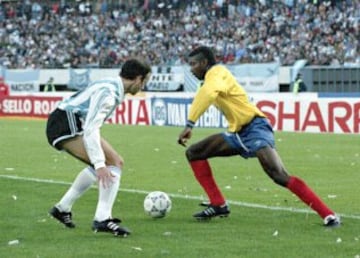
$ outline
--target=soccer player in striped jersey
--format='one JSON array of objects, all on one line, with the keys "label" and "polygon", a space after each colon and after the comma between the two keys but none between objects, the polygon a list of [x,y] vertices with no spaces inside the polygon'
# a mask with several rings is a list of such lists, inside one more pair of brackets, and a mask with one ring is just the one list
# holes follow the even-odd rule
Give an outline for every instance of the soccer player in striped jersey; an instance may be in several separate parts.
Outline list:
[{"label": "soccer player in striped jersey", "polygon": [[49,143],[58,150],[63,150],[89,165],[80,172],[69,189],[56,205],[48,213],[69,228],[74,228],[71,210],[74,203],[79,198],[96,182],[98,182],[99,196],[92,227],[95,232],[108,232],[118,236],[126,236],[131,233],[127,228],[119,225],[120,219],[112,218],[112,208],[119,189],[123,159],[115,150],[100,134],[100,128],[112,114],[116,107],[124,101],[125,94],[135,94],[141,90],[150,78],[151,70],[150,66],[136,59],[129,59],[124,63],[118,76],[113,78],[105,78],[91,83],[85,88],[67,99],[63,100],[49,116],[47,124],[46,132]]},{"label": "soccer player in striped jersey", "polygon": [[178,143],[184,146],[191,137],[193,128],[196,122],[209,106],[213,104],[223,113],[229,124],[227,132],[212,135],[188,147],[186,151],[186,156],[196,178],[208,196],[210,203],[206,204],[207,208],[193,215],[196,219],[201,220],[209,219],[216,216],[225,217],[229,215],[230,211],[223,195],[218,187],[212,174],[211,168],[208,162],[208,158],[239,155],[245,158],[257,157],[263,169],[275,183],[288,189],[319,214],[324,221],[324,226],[340,226],[340,219],[311,189],[302,179],[288,174],[276,150],[272,128],[266,117],[256,106],[249,102],[247,94],[231,73],[225,66],[216,64],[214,55],[210,48],[201,45],[189,54],[189,62],[192,73],[199,79],[204,81],[194,98],[189,112],[186,126],[178,138]]}]

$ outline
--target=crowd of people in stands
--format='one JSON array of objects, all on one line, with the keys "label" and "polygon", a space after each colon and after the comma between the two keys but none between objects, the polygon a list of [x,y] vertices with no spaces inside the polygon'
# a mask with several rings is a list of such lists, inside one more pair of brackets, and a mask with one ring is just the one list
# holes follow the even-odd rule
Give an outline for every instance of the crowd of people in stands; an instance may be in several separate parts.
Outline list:
[{"label": "crowd of people in stands", "polygon": [[180,65],[185,63],[185,57],[193,47],[201,44],[211,46],[216,50],[218,61],[228,64],[278,62],[283,66],[293,65],[296,60],[305,59],[312,65],[360,65],[360,0],[325,1],[321,0],[203,0],[196,1],[178,0],[90,1],[86,0],[60,1],[50,1],[21,0],[17,1],[0,1],[0,65],[9,68],[55,68],[118,67],[130,56],[142,57],[153,65]]}]

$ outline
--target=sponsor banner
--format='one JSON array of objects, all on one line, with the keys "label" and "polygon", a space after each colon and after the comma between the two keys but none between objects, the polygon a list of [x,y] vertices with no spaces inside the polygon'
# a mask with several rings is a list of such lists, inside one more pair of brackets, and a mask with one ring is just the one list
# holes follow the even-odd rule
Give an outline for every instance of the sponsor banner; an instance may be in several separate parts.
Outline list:
[{"label": "sponsor banner", "polygon": [[[13,116],[20,117],[47,118],[50,112],[54,110],[62,99],[68,95],[60,96],[53,96],[49,97],[45,96],[18,96],[11,96],[3,98],[0,98],[0,117],[9,117]],[[122,104],[118,106],[113,115],[107,122],[116,124],[137,125],[150,125],[151,121],[150,100],[143,97],[134,97],[130,98],[127,98]]]},{"label": "sponsor banner", "polygon": [[[189,110],[190,106],[191,106],[192,98],[174,98],[166,97],[160,98],[154,97],[151,102],[152,104],[151,108],[152,116],[152,124],[159,126],[184,126],[186,123]],[[224,117],[219,111],[218,109],[211,105],[208,110],[201,116],[195,125],[197,127],[204,127],[208,128],[219,127],[227,127],[227,122]]]},{"label": "sponsor banner", "polygon": [[5,82],[9,85],[11,94],[12,93],[21,92],[39,92],[39,78],[40,70],[9,70],[5,69],[4,76],[5,78]]},{"label": "sponsor banner", "polygon": [[184,72],[182,66],[152,66],[152,73],[149,81],[146,85],[146,90],[149,91],[182,91],[184,83]]},{"label": "sponsor banner", "polygon": [[[360,100],[357,98],[318,98],[317,93],[307,93],[295,95],[291,93],[274,94],[268,93],[253,93],[249,95],[250,100],[261,110],[266,114],[275,131],[300,132],[327,133],[360,133]],[[116,109],[113,115],[107,122],[117,124],[136,125],[177,126],[185,126],[194,93],[181,94],[161,93],[159,94],[147,94],[143,96],[138,96],[126,98],[124,102]],[[64,96],[43,96],[45,95],[31,96],[19,95],[0,98],[0,117],[6,117],[13,116],[46,118]],[[226,130],[227,122],[222,114],[212,105],[196,123],[196,127],[205,127],[222,128]]]},{"label": "sponsor banner", "polygon": [[51,97],[29,96],[9,96],[5,98],[0,98],[0,117],[5,116],[15,116],[30,117],[43,118],[47,118],[49,113],[55,108],[60,100],[62,100],[62,97]]},{"label": "sponsor banner", "polygon": [[151,125],[151,111],[150,107],[151,107],[150,99],[143,97],[132,97],[130,98],[126,98],[123,103],[116,108],[111,118],[106,122],[114,124],[137,125]]},{"label": "sponsor banner", "polygon": [[360,133],[360,100],[353,98],[315,98],[315,94],[302,94],[302,96],[293,96],[289,94],[289,97],[273,98],[264,98],[264,95],[252,96],[252,98],[257,107],[265,113],[269,119],[274,129],[278,131],[299,132],[330,133]]},{"label": "sponsor banner", "polygon": [[[360,133],[360,100],[353,98],[325,98],[319,99],[316,93],[307,93],[299,95],[287,94],[254,93],[249,95],[250,100],[263,112],[267,115],[275,131],[302,132],[327,133]],[[180,98],[172,97],[153,97],[151,102],[152,124],[159,126],[184,126],[186,122],[189,110],[192,100],[191,93],[189,96]],[[225,118],[215,107],[211,106],[199,120],[195,125],[199,127],[204,127],[227,128],[227,122]]]}]

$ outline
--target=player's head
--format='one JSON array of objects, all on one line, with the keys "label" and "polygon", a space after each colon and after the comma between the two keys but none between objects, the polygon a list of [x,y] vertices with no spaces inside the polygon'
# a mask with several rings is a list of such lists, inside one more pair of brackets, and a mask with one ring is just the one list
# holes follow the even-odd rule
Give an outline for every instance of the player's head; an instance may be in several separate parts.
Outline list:
[{"label": "player's head", "polygon": [[126,87],[125,91],[128,93],[135,94],[142,89],[150,78],[151,72],[151,67],[147,64],[140,61],[136,59],[128,59],[123,65],[120,72],[120,77],[131,82]]},{"label": "player's head", "polygon": [[130,59],[126,61],[125,62],[122,67],[120,72],[120,76],[126,79],[132,80],[139,76],[141,76],[143,80],[151,71],[151,67],[147,64],[140,61],[136,59]]},{"label": "player's head", "polygon": [[208,69],[212,66],[216,64],[216,61],[215,56],[212,50],[208,47],[204,46],[200,46],[193,50],[189,55],[189,60],[188,62],[191,67],[191,71],[198,79],[203,80]]}]

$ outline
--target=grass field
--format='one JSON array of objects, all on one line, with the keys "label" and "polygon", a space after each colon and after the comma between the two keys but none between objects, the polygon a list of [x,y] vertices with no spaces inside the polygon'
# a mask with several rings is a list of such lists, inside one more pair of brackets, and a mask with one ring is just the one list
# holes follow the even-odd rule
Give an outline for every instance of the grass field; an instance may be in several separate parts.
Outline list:
[{"label": "grass field", "polygon": [[[47,143],[44,132],[45,121],[22,121],[0,119],[0,144],[1,148],[0,163],[0,257],[123,257],[127,258],[138,257],[154,258],[161,257],[183,258],[216,257],[269,257],[286,258],[323,257],[360,258],[360,207],[359,203],[360,163],[360,141],[358,135],[348,135],[276,133],[277,148],[288,170],[302,178],[337,212],[342,215],[343,226],[334,230],[322,227],[322,220],[287,190],[279,187],[266,177],[255,159],[245,160],[239,157],[212,159],[211,163],[219,185],[231,204],[231,217],[224,219],[217,219],[203,223],[194,221],[190,215],[201,209],[197,204],[204,199],[202,190],[195,180],[184,157],[184,149],[175,143],[181,128],[171,127],[157,127],[105,125],[102,130],[103,136],[108,139],[125,159],[125,163],[120,192],[113,211],[114,215],[122,218],[124,225],[132,230],[133,234],[127,238],[116,238],[108,234],[95,234],[90,230],[97,199],[97,187],[89,190],[73,207],[74,221],[78,227],[72,230],[66,229],[47,216],[47,212],[67,189],[74,178],[84,165],[66,154],[54,150]],[[142,205],[146,193],[155,190],[163,190],[171,195],[173,208],[166,218],[154,220],[144,214]],[[213,129],[195,129],[192,142],[219,130]],[[19,240],[16,244],[8,245],[11,240]]]}]

